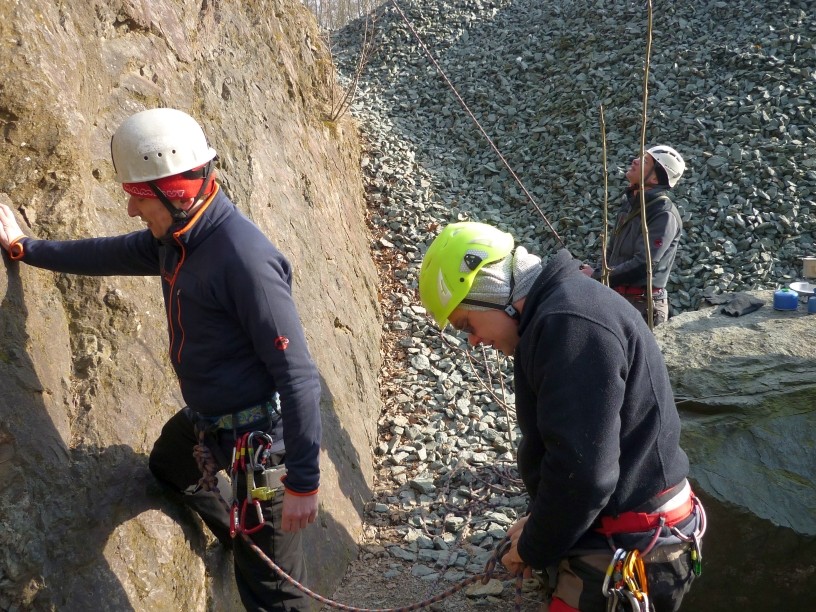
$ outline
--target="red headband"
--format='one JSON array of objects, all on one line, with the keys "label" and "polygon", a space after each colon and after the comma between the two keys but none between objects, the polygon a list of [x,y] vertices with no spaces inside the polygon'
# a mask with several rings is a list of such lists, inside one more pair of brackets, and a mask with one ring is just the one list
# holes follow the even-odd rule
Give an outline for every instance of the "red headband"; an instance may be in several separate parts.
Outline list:
[{"label": "red headband", "polygon": [[[202,177],[187,179],[182,173],[171,176],[165,177],[152,181],[162,192],[170,200],[195,198],[198,194],[202,184]],[[137,197],[148,198],[157,198],[147,181],[136,183],[123,183],[122,187],[126,193]],[[208,195],[212,192],[215,180],[215,173],[213,172],[208,180],[208,185],[203,191],[203,196]]]}]

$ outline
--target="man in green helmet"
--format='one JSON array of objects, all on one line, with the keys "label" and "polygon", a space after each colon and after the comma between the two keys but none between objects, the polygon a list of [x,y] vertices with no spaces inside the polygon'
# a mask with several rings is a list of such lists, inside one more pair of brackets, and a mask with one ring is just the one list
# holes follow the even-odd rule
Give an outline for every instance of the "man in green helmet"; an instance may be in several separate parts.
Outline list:
[{"label": "man in green helmet", "polygon": [[[623,297],[583,274],[569,252],[561,249],[547,264],[515,243],[510,235],[486,224],[467,222],[448,225],[431,244],[423,260],[419,277],[420,300],[441,328],[448,324],[468,334],[471,345],[488,344],[514,358],[514,378],[517,416],[522,435],[518,453],[518,468],[530,498],[528,513],[508,531],[512,545],[501,561],[514,573],[528,567],[557,572],[556,587],[547,609],[553,612],[606,610],[609,598],[648,598],[658,612],[677,610],[695,575],[706,518],[688,483],[688,459],[679,445],[680,423],[663,357],[651,331]],[[649,586],[634,581],[621,589],[613,582],[604,589],[605,573],[618,549],[632,558],[642,553]]]}]

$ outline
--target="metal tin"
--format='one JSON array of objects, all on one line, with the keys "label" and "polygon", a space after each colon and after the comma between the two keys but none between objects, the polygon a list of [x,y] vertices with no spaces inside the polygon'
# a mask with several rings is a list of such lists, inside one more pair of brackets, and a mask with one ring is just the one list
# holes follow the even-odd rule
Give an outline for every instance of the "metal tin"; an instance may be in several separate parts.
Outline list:
[{"label": "metal tin", "polygon": [[811,256],[802,258],[803,266],[803,274],[804,278],[816,278],[816,257]]}]

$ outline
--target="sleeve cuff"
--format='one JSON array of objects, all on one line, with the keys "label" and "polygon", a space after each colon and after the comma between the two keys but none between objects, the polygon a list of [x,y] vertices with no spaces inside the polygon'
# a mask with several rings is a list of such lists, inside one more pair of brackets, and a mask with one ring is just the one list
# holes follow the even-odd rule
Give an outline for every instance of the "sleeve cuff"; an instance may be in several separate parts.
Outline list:
[{"label": "sleeve cuff", "polygon": [[319,487],[317,487],[313,490],[307,492],[297,491],[292,489],[286,485],[286,475],[281,479],[285,489],[286,493],[296,496],[305,497],[315,495],[319,492]]},{"label": "sleeve cuff", "polygon": [[8,247],[8,250],[10,258],[15,261],[21,260],[24,256],[24,246],[21,241],[27,236],[22,235],[17,238],[10,243]]},{"label": "sleeve cuff", "polygon": [[313,490],[309,492],[301,492],[295,491],[285,486],[284,483],[285,493],[300,497],[306,497],[315,495],[319,493],[319,488]]}]

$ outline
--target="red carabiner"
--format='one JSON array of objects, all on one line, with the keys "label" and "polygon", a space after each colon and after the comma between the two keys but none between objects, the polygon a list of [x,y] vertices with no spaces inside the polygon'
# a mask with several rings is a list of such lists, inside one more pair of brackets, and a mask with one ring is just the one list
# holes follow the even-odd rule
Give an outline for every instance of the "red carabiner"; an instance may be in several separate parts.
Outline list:
[{"label": "red carabiner", "polygon": [[244,499],[241,512],[241,518],[242,532],[248,534],[252,534],[261,530],[265,525],[261,507],[259,500],[253,499],[253,504],[257,512],[258,524],[254,527],[250,528],[246,528],[246,512],[249,501],[248,499]]},{"label": "red carabiner", "polygon": [[231,538],[235,538],[237,534],[241,533],[243,531],[239,519],[239,511],[238,502],[234,501],[232,504],[230,514],[230,534]]}]

